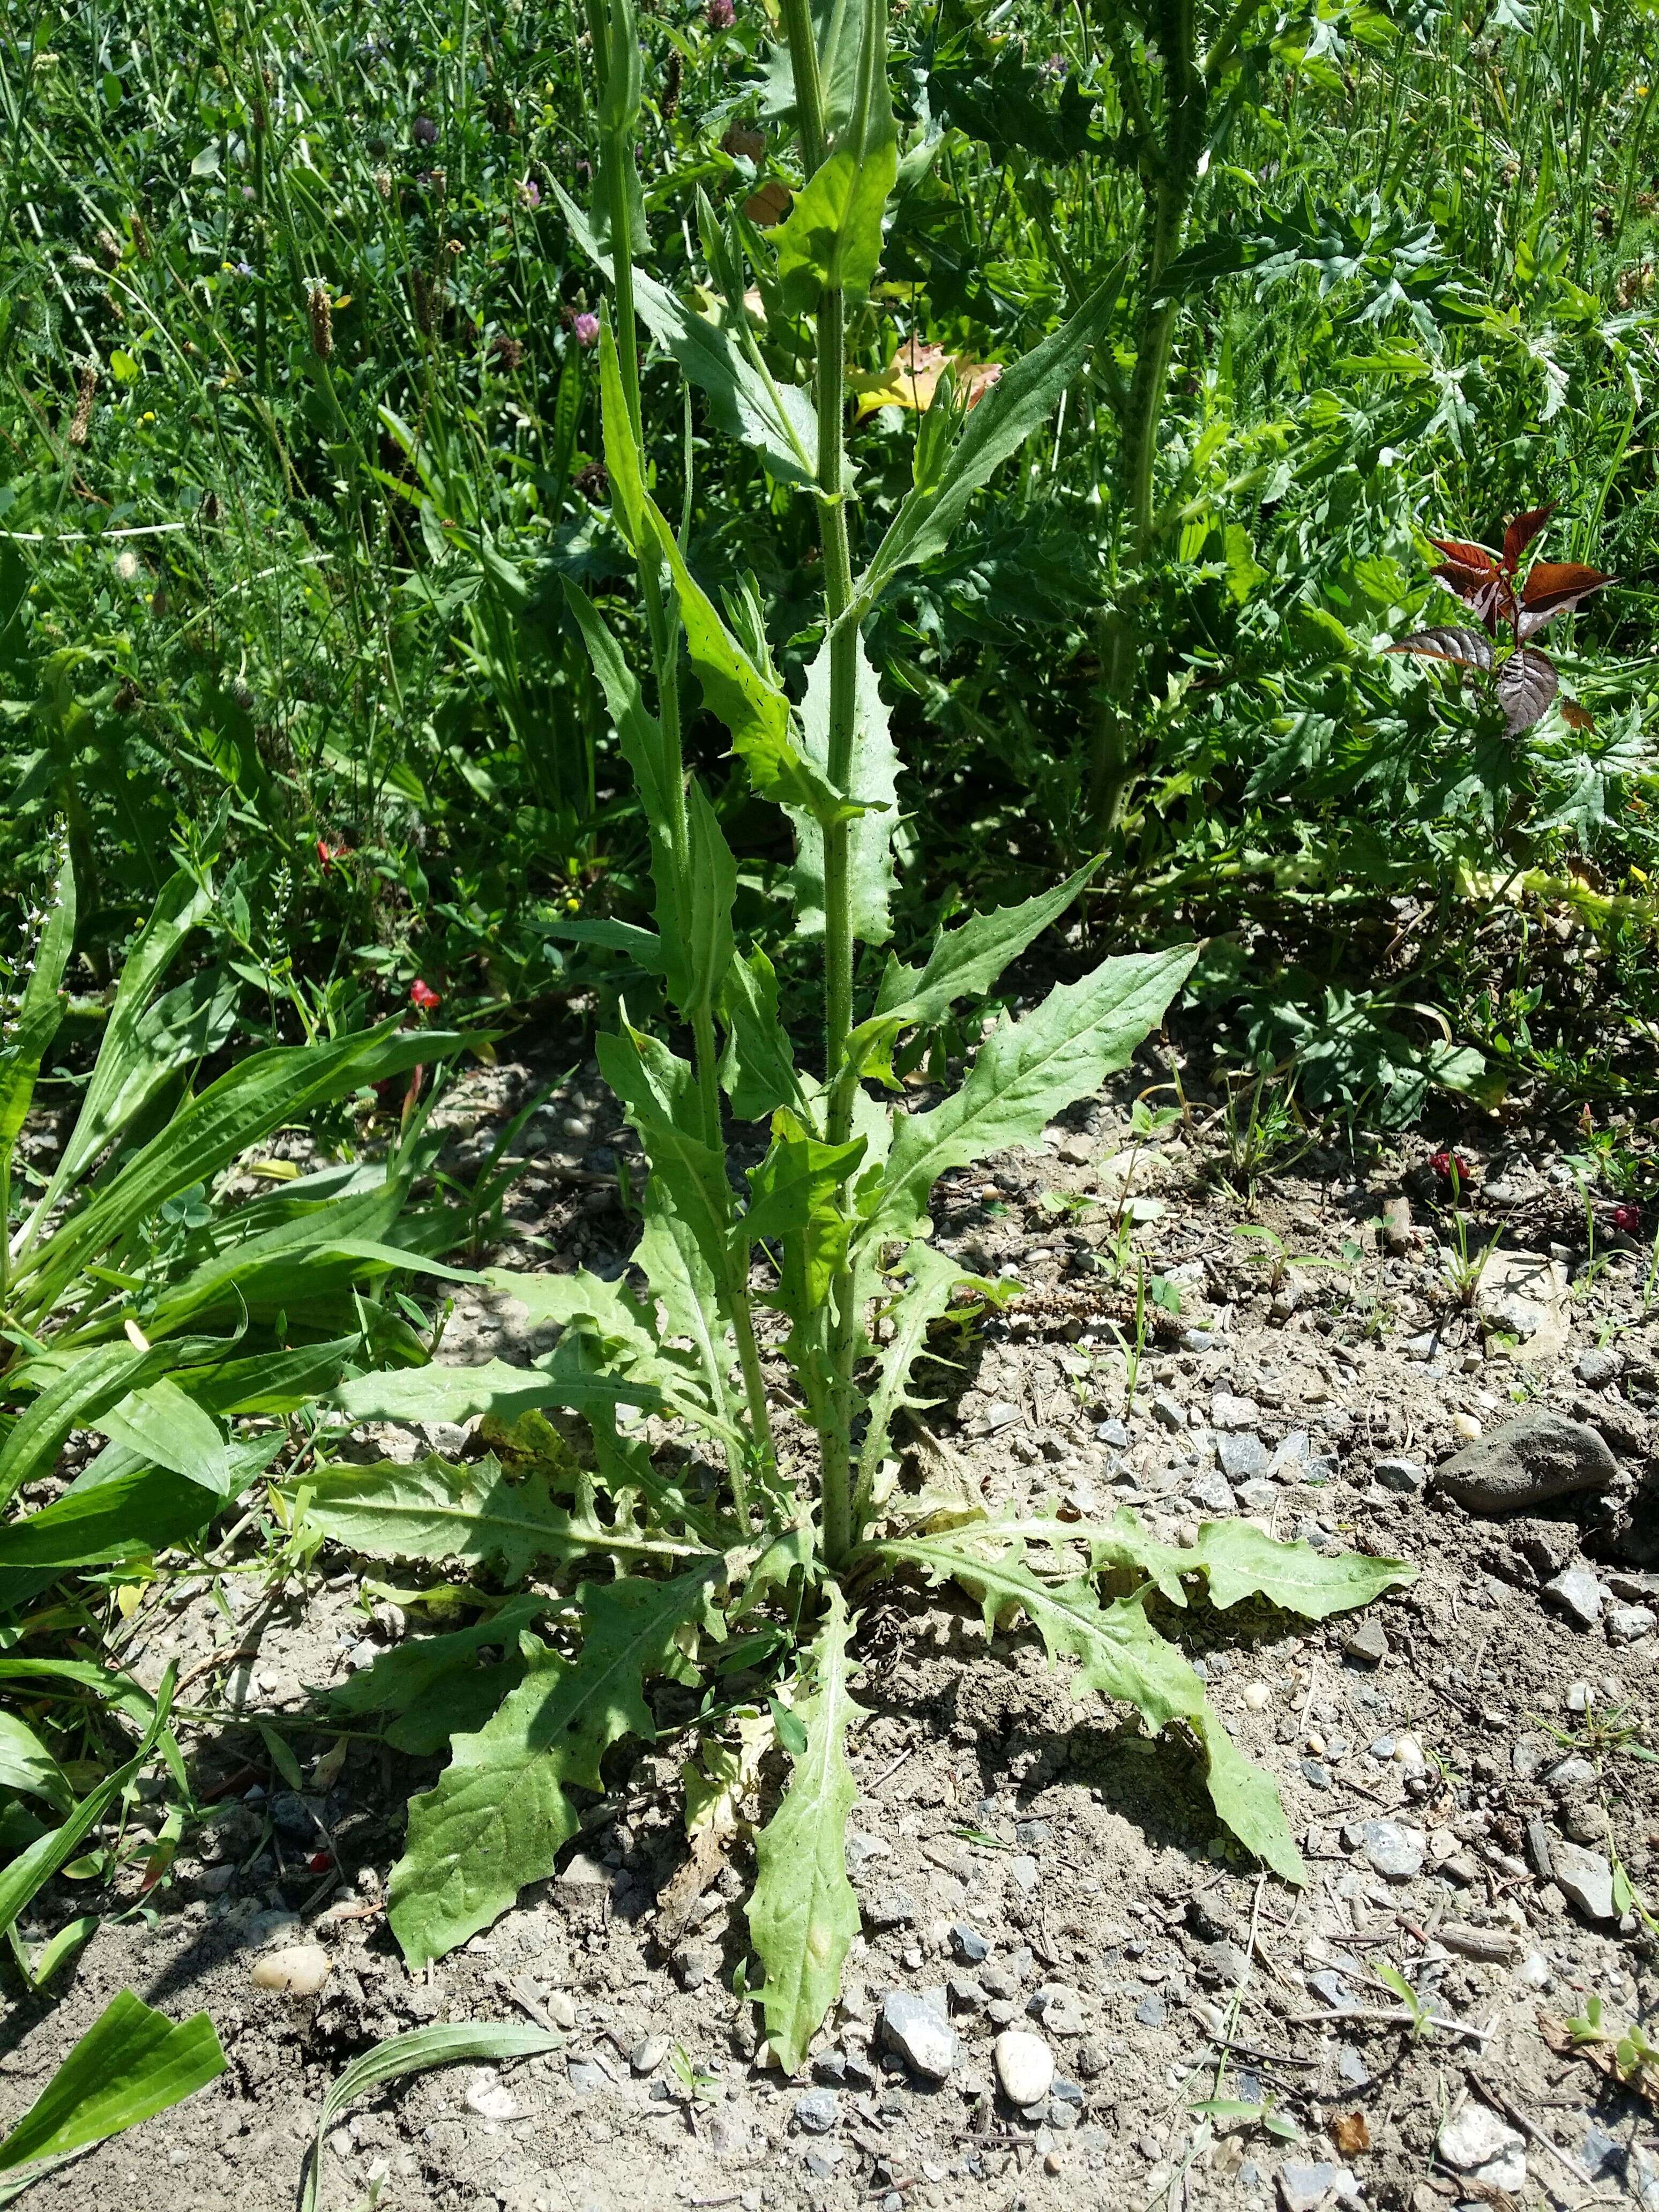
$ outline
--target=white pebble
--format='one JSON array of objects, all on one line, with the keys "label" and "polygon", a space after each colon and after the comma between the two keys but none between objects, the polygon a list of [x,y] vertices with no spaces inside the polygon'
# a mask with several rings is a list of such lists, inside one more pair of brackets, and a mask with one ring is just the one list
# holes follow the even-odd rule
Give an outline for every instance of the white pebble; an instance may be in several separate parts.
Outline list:
[{"label": "white pebble", "polygon": [[1039,2037],[1027,2032],[1009,2029],[999,2035],[994,2046],[994,2057],[1000,2083],[1010,2103],[1023,2108],[1035,2105],[1047,2096],[1054,2079],[1054,2063],[1051,2051]]},{"label": "white pebble", "polygon": [[1246,1709],[1253,1712],[1259,1712],[1266,1709],[1271,1701],[1272,1692],[1267,1683],[1254,1681],[1245,1686],[1242,1692],[1242,1700]]},{"label": "white pebble", "polygon": [[1474,1415],[1462,1411],[1453,1413],[1452,1428],[1455,1436],[1465,1441],[1473,1441],[1480,1438],[1483,1432],[1481,1422]]},{"label": "white pebble", "polygon": [[317,1994],[331,1969],[328,1954],[320,1946],[313,1944],[289,1947],[257,1960],[251,1971],[254,1986],[304,1997]]}]

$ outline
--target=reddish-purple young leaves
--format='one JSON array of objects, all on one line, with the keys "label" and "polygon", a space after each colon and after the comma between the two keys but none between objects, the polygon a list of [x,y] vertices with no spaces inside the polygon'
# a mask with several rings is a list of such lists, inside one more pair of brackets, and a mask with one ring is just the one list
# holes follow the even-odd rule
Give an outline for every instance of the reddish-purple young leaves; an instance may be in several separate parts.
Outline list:
[{"label": "reddish-purple young leaves", "polygon": [[[1522,582],[1516,575],[1520,559],[1544,527],[1554,508],[1553,501],[1514,516],[1505,526],[1502,553],[1468,540],[1431,538],[1428,541],[1445,557],[1431,573],[1470,608],[1489,635],[1458,628],[1435,628],[1411,635],[1387,649],[1475,670],[1491,679],[1512,735],[1535,725],[1559,693],[1559,674],[1547,656],[1526,644],[1553,618],[1615,580],[1605,573],[1577,562],[1534,562]],[[1565,699],[1561,711],[1575,730],[1591,726],[1592,718],[1577,702]],[[1499,659],[1488,639],[1499,635],[1500,625],[1508,630],[1512,650]]]}]

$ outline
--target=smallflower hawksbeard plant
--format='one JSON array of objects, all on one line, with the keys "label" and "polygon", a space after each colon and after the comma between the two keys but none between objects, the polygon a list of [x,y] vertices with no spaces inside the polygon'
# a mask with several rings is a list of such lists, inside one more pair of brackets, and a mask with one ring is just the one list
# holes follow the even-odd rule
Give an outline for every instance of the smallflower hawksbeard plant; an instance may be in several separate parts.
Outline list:
[{"label": "smallflower hawksbeard plant", "polygon": [[[787,219],[768,234],[701,201],[700,235],[713,286],[731,309],[716,325],[653,279],[634,149],[642,62],[630,0],[589,1],[601,137],[591,208],[558,196],[570,230],[610,289],[597,344],[612,514],[633,554],[647,651],[636,669],[597,605],[572,586],[568,600],[649,821],[656,929],[573,921],[659,978],[690,1053],[624,1018],[599,1057],[650,1164],[633,1278],[498,1273],[490,1279],[560,1336],[538,1362],[369,1374],[338,1394],[356,1419],[486,1420],[483,1459],[313,1469],[294,1498],[303,1525],[364,1552],[467,1564],[523,1585],[539,1567],[574,1572],[568,1599],[525,1589],[485,1622],[383,1656],[335,1694],[344,1711],[386,1717],[392,1742],[451,1756],[435,1786],[414,1800],[389,1917],[410,1966],[425,1964],[490,1924],[580,1828],[574,1791],[602,1791],[605,1754],[625,1735],[657,1736],[647,1684],[757,1683],[746,1699],[712,1693],[684,1753],[687,1825],[698,1838],[755,1836],[746,1981],[779,2063],[794,2071],[834,1998],[860,1917],[843,1862],[857,1607],[884,1577],[957,1585],[995,1626],[1024,1619],[1085,1694],[1118,1699],[1188,1741],[1220,1823],[1286,1881],[1304,1879],[1273,1782],[1239,1752],[1148,1602],[1182,1608],[1195,1579],[1219,1607],[1254,1597],[1319,1619],[1410,1578],[1400,1563],[1277,1544],[1252,1524],[1212,1523],[1185,1549],[1157,1541],[1126,1508],[1109,1524],[937,1509],[893,1489],[890,1450],[930,1328],[972,1277],[932,1241],[929,1197],[942,1175],[1023,1144],[1127,1061],[1188,975],[1194,947],[1115,957],[986,1034],[958,1091],[922,1112],[896,1108],[895,1048],[973,1000],[1079,897],[1091,869],[1017,907],[969,915],[913,964],[888,954],[897,763],[863,626],[888,586],[946,550],[973,495],[1039,429],[1109,325],[1118,286],[1104,283],[1070,321],[969,398],[946,368],[919,423],[913,485],[874,548],[860,545],[845,438],[847,307],[869,295],[902,150],[887,87],[884,0],[863,0],[854,51],[820,47],[806,0],[783,0],[800,176]],[[714,429],[750,445],[777,485],[814,505],[822,544],[822,636],[799,701],[779,681],[753,587],[715,604],[651,493],[639,405],[641,329],[699,391]],[[774,967],[733,930],[737,863],[713,801],[682,758],[682,657],[757,795],[789,817],[797,930],[822,962],[822,1032],[803,1063],[781,1024]],[[807,321],[817,352],[811,386],[777,375],[742,304],[752,287],[776,320]],[[647,1413],[703,1438],[722,1470],[711,1487],[653,1461],[638,1425]],[[770,1141],[739,1189],[727,1164],[727,1122],[764,1125]],[[547,1409],[582,1417],[592,1441],[574,1450]],[[773,1417],[785,1403],[797,1413],[781,1456]]]}]

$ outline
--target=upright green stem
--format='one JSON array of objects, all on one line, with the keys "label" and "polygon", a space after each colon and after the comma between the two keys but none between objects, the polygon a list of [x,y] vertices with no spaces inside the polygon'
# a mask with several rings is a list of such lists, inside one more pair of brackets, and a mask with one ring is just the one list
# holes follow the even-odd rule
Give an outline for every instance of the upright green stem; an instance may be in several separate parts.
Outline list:
[{"label": "upright green stem", "polygon": [[[845,488],[845,304],[842,291],[830,288],[821,295],[817,317],[817,492],[823,565],[826,622],[831,635],[828,754],[828,781],[842,791],[851,780],[857,713],[858,637],[854,624],[836,627],[851,603],[853,586]],[[844,1261],[833,1277],[828,1327],[829,1373],[819,1410],[823,1550],[832,1570],[844,1564],[856,1540],[851,1450],[853,1376],[859,1334],[854,1270]],[[853,945],[849,824],[831,824],[823,832],[823,902],[825,915],[825,1073],[829,1091],[827,1136],[831,1143],[845,1143],[850,1131],[855,1086],[840,1073],[852,1023]],[[797,118],[806,174],[810,178],[826,154],[825,103],[808,0],[783,0],[783,15],[794,79]]]},{"label": "upright green stem", "polygon": [[[652,647],[659,717],[666,755],[670,846],[678,927],[683,942],[689,941],[691,866],[680,707],[678,618],[673,595],[664,592],[662,563],[653,544],[638,548],[637,568]],[[606,132],[602,162],[607,185],[617,352],[627,408],[636,450],[644,451],[632,252],[632,146],[624,132]],[[736,1340],[751,1434],[763,1462],[773,1462],[775,1453],[748,1289],[750,1248],[727,1192],[727,1212],[733,1224],[727,1280],[721,1287]],[[705,1006],[693,1018],[694,1055],[705,1143],[724,1161],[724,1135],[718,1088],[718,1054],[712,1014]],[[729,1468],[738,1519],[747,1522],[749,1503],[746,1474],[735,1454]],[[597,66],[604,67],[602,16],[597,0],[590,0],[589,13]]]}]

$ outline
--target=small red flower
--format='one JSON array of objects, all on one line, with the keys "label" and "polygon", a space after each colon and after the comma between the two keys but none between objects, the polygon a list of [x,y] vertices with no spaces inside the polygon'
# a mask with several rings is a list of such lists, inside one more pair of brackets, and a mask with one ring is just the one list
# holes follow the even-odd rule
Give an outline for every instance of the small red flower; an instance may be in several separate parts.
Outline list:
[{"label": "small red flower", "polygon": [[334,1863],[331,1852],[320,1849],[310,1856],[307,1861],[308,1870],[313,1873],[327,1872]]},{"label": "small red flower", "polygon": [[1613,1229],[1632,1236],[1639,1233],[1642,1228],[1642,1214],[1639,1206],[1631,1203],[1620,1203],[1612,1206],[1609,1218]]},{"label": "small red flower", "polygon": [[441,994],[422,979],[417,979],[411,986],[409,994],[410,1002],[420,1012],[429,1012],[435,1011],[442,1003]]},{"label": "small red flower", "polygon": [[335,864],[349,857],[352,849],[343,841],[334,842],[320,837],[315,841],[315,848],[320,866],[325,875],[331,873]]},{"label": "small red flower", "polygon": [[1441,1180],[1449,1183],[1455,1178],[1459,1184],[1467,1183],[1471,1178],[1471,1170],[1468,1162],[1456,1152],[1449,1149],[1442,1149],[1432,1155],[1430,1163],[1431,1168]]}]

